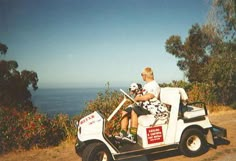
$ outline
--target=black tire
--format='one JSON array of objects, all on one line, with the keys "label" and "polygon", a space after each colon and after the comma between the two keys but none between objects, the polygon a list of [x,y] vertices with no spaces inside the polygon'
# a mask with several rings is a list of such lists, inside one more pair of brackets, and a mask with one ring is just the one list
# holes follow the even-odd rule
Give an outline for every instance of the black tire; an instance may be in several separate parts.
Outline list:
[{"label": "black tire", "polygon": [[102,143],[96,142],[98,143],[92,143],[86,146],[86,147],[83,151],[82,157],[82,161],[113,161],[111,154],[105,145]]},{"label": "black tire", "polygon": [[183,134],[181,138],[180,144],[179,145],[179,149],[182,154],[188,157],[195,157],[204,154],[208,149],[208,145],[206,141],[205,137],[201,130],[200,130],[196,128],[189,128],[191,129],[187,129]]}]

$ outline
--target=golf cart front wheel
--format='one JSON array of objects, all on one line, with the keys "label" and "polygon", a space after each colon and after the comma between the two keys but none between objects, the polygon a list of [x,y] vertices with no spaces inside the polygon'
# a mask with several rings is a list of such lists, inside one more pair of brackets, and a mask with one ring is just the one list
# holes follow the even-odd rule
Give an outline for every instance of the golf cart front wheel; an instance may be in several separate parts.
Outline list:
[{"label": "golf cart front wheel", "polygon": [[185,131],[182,136],[181,139],[179,147],[180,152],[184,155],[190,157],[195,157],[203,154],[208,150],[208,146],[204,135],[201,130],[200,130],[196,128],[190,128]]},{"label": "golf cart front wheel", "polygon": [[109,151],[105,145],[101,143],[97,142],[98,143],[92,143],[90,144],[84,149],[82,157],[82,161],[113,161],[112,157]]}]

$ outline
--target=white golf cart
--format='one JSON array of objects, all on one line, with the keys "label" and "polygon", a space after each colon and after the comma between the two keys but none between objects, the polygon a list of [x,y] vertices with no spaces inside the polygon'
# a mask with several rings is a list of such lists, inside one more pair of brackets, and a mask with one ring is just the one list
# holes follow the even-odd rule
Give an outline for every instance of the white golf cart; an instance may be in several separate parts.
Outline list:
[{"label": "white golf cart", "polygon": [[108,161],[125,159],[144,155],[177,149],[179,149],[182,154],[189,157],[193,157],[198,156],[204,153],[208,150],[209,145],[214,145],[214,139],[218,137],[227,137],[226,129],[212,125],[208,119],[206,107],[204,103],[195,103],[184,105],[182,101],[188,99],[186,92],[181,88],[168,88],[161,88],[160,98],[161,102],[165,104],[169,107],[169,112],[167,120],[163,121],[159,116],[150,114],[148,115],[140,116],[138,120],[139,123],[137,132],[138,136],[136,144],[122,144],[112,136],[107,136],[104,131],[105,131],[106,122],[109,122],[127,100],[128,99],[134,101],[128,94],[121,90],[124,96],[123,100],[113,112],[106,120],[103,115],[97,111],[93,112],[76,123],[78,131],[77,134],[77,142],[75,146],[76,152],[81,156],[83,161]]}]

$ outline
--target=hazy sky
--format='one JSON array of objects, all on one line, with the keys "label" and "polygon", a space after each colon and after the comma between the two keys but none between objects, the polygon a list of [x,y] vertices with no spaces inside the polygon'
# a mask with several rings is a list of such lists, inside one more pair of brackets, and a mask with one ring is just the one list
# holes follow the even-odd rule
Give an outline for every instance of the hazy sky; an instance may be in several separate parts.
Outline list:
[{"label": "hazy sky", "polygon": [[188,31],[193,24],[197,23],[201,24],[205,22],[207,14],[210,4],[209,0],[0,0],[0,41],[8,46],[9,50],[6,56],[1,56],[0,59],[4,59],[8,60],[12,59],[17,61],[19,65],[19,70],[28,69],[37,72],[39,79],[39,87],[87,87],[104,86],[106,82],[110,82],[111,86],[128,86],[133,82],[142,82],[140,74],[145,66],[151,66],[154,70],[156,80],[161,83],[184,79],[184,74],[176,67],[177,59],[165,51],[165,41],[172,35],[181,35],[183,42],[188,33]]}]

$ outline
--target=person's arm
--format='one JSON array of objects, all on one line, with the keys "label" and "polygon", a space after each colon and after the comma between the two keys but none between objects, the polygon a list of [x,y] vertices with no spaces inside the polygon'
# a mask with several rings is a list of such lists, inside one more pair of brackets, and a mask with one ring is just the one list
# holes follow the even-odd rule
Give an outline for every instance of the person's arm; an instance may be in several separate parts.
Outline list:
[{"label": "person's arm", "polygon": [[147,101],[155,97],[154,94],[150,93],[148,93],[144,95],[138,95],[135,97],[135,101],[143,101],[141,102],[146,101]]}]

